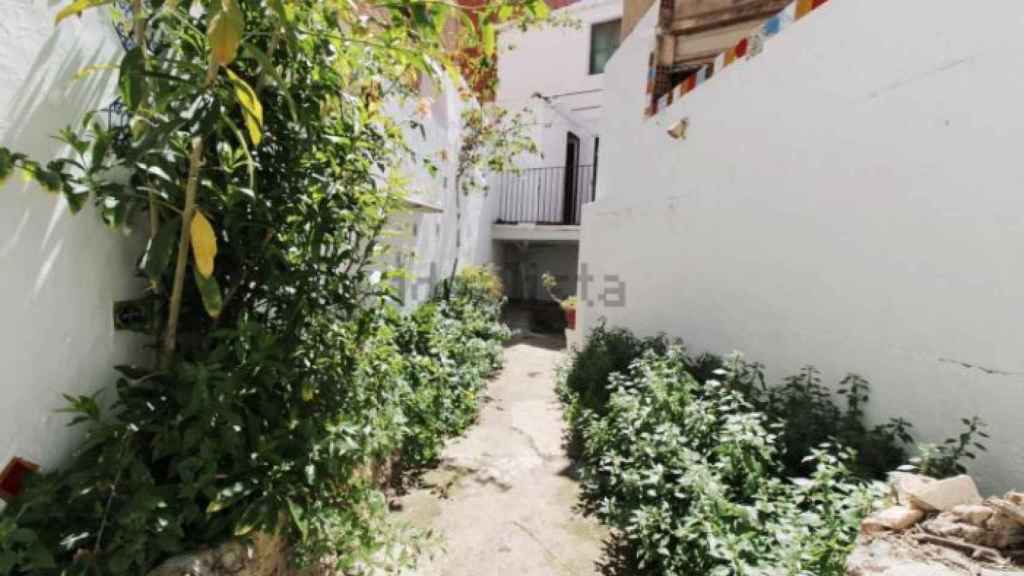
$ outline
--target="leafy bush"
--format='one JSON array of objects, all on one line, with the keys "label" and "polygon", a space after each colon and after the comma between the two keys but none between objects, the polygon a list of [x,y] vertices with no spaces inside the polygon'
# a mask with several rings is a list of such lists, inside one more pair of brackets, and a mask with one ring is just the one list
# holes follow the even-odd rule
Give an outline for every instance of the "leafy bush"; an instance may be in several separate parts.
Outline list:
[{"label": "leafy bush", "polygon": [[[683,354],[682,361],[688,373],[701,383],[728,374],[730,387],[740,392],[756,411],[764,413],[779,427],[780,456],[789,477],[810,474],[814,468],[803,460],[821,444],[834,442],[855,450],[855,460],[849,463],[859,476],[883,480],[887,473],[908,462],[908,447],[914,445],[910,423],[900,417],[870,428],[865,423],[865,407],[870,399],[870,383],[856,374],[846,375],[834,392],[822,384],[819,371],[812,366],[805,367],[799,374],[786,378],[779,387],[765,384],[762,365],[747,361],[737,353],[724,358],[708,353],[695,355]],[[648,350],[663,353],[672,345],[684,350],[681,341],[671,342],[667,337],[641,338],[624,329],[610,329],[600,324],[563,372],[559,388],[570,426],[569,447],[578,447],[579,415],[586,411],[602,415],[610,394],[610,374],[623,373]],[[975,439],[985,437],[982,422],[965,420],[966,436],[950,439],[938,446],[922,446],[923,455],[910,460],[940,478],[958,473],[954,462],[974,457],[972,449],[985,450]]]},{"label": "leafy bush", "polygon": [[[871,429],[863,423],[869,384],[854,374],[844,379],[837,394],[845,399],[845,407],[838,406],[814,369],[809,367],[777,387],[766,387],[762,367],[735,354],[723,359],[710,354],[690,355],[680,342],[671,343],[664,337],[641,339],[626,330],[599,327],[563,371],[559,389],[580,469],[585,506],[622,534],[635,554],[633,559],[643,573],[663,575],[731,574],[843,574],[843,564],[856,536],[859,523],[880,495],[876,480],[905,462],[909,423],[898,419]],[[985,437],[979,421],[973,419],[964,434],[924,453],[917,466],[926,473],[946,475],[961,471],[960,459],[973,457],[977,437]]]},{"label": "leafy bush", "polygon": [[604,414],[610,395],[609,379],[612,374],[626,372],[632,363],[647,350],[666,351],[669,344],[665,338],[642,339],[623,329],[608,329],[601,323],[590,334],[583,349],[577,352],[571,365],[562,372],[557,389],[564,406],[564,413],[569,425],[569,451],[575,455],[581,449],[581,419],[585,413]]},{"label": "leafy bush", "polygon": [[[408,322],[387,309],[391,291],[375,278],[383,230],[405,194],[398,178],[385,178],[411,159],[402,124],[387,115],[391,102],[420,97],[417,80],[461,71],[472,79],[493,73],[494,27],[510,20],[523,25],[543,19],[550,10],[542,0],[496,0],[470,9],[449,2],[283,2],[279,0],[217,0],[188,3],[135,0],[121,25],[131,29],[131,42],[116,68],[125,121],[107,125],[94,113],[61,135],[71,149],[69,156],[43,163],[0,147],[0,181],[16,169],[47,190],[61,193],[74,213],[91,201],[108,227],[125,230],[144,221],[147,238],[137,274],[148,282],[146,294],[130,305],[131,326],[151,338],[157,357],[152,365],[121,367],[115,398],[73,397],[69,410],[85,436],[72,461],[59,471],[33,477],[0,518],[0,574],[141,574],[165,558],[259,530],[280,530],[310,560],[331,549],[341,564],[368,552],[380,498],[364,472],[416,438],[425,447],[466,424],[482,377],[497,366],[502,329],[494,323],[500,302],[493,289],[485,299],[476,280],[455,281],[452,297],[437,301]],[[110,2],[67,1],[57,21]],[[450,420],[437,429],[429,428],[434,415]],[[409,345],[428,357],[410,360]],[[458,58],[464,50],[477,50],[478,58]]]},{"label": "leafy bush", "polygon": [[102,416],[97,398],[76,398],[72,407],[77,423],[89,428],[75,461],[63,471],[33,478],[23,497],[11,505],[0,528],[7,533],[0,550],[3,572],[46,574],[70,567],[68,574],[136,572],[137,567],[150,567],[168,555],[255,530],[278,529],[278,514],[284,512],[294,530],[299,556],[312,561],[330,552],[341,563],[372,555],[376,531],[374,517],[384,512],[374,486],[361,471],[405,447],[413,465],[431,460],[445,439],[462,431],[475,417],[478,393],[486,377],[500,366],[501,342],[508,330],[497,323],[501,302],[492,292],[471,289],[458,279],[455,299],[427,303],[407,317],[382,310],[358,323],[312,322],[296,352],[297,364],[280,357],[276,341],[254,326],[219,335],[234,342],[235,356],[219,356],[200,364],[181,363],[173,374],[155,374],[125,369],[110,417]]},{"label": "leafy bush", "polygon": [[408,433],[402,447],[402,465],[413,469],[432,463],[439,454],[445,440],[461,433],[476,420],[479,394],[487,377],[501,366],[502,344],[510,335],[509,329],[499,322],[504,297],[500,281],[490,268],[468,267],[453,280],[440,288],[436,297],[413,313],[399,334],[401,350],[406,359],[406,378],[411,388],[411,397],[406,409]]},{"label": "leafy bush", "polygon": [[864,407],[869,401],[870,384],[859,375],[851,374],[843,379],[835,393],[845,400],[845,409],[835,403],[833,392],[821,384],[820,373],[810,365],[796,375],[786,378],[782,386],[760,390],[752,397],[756,407],[784,424],[781,438],[785,448],[783,459],[787,473],[793,477],[811,472],[803,458],[823,442],[835,441],[854,450],[857,458],[851,464],[860,476],[881,479],[889,472],[907,462],[906,446],[912,445],[913,439],[909,432],[911,424],[903,419],[893,419],[888,423],[869,428],[864,423]]},{"label": "leafy bush", "polygon": [[648,352],[624,375],[613,375],[606,415],[585,417],[583,463],[584,494],[603,520],[623,533],[635,550],[638,567],[656,575],[748,574],[785,566],[787,573],[841,574],[842,561],[856,536],[859,520],[870,508],[873,493],[869,485],[859,481],[846,466],[851,454],[824,450],[814,454],[814,473],[799,485],[784,480],[774,433],[767,418],[727,385],[713,380],[699,384],[687,370],[684,351],[675,347],[662,356]]},{"label": "leafy bush", "polygon": [[975,460],[977,451],[983,452],[987,449],[978,439],[988,439],[989,435],[984,430],[986,425],[977,417],[970,419],[961,419],[966,429],[956,437],[947,439],[942,444],[925,444],[920,447],[920,454],[911,460],[911,465],[907,467],[925,475],[942,478],[966,473],[967,470],[963,463],[964,460]]}]

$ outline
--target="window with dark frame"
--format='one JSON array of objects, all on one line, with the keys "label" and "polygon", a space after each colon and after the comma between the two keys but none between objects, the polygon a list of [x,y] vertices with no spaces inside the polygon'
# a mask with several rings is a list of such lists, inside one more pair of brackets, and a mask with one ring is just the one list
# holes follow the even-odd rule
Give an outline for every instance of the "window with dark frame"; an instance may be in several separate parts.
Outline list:
[{"label": "window with dark frame", "polygon": [[589,71],[590,75],[602,74],[608,61],[619,46],[621,29],[621,19],[617,19],[592,25],[591,32]]}]

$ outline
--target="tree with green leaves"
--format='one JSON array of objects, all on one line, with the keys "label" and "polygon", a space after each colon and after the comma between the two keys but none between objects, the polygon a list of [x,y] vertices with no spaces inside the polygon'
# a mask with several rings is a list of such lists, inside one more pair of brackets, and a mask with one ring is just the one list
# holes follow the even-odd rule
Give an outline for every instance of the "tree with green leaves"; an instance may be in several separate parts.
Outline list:
[{"label": "tree with green leaves", "polygon": [[[358,470],[395,452],[408,428],[401,408],[410,390],[394,312],[386,305],[391,293],[369,270],[381,253],[380,233],[405,192],[388,175],[408,155],[400,123],[384,114],[385,102],[416,95],[413,78],[472,75],[493,65],[495,27],[509,20],[526,26],[548,17],[543,0],[499,0],[471,10],[438,0],[211,0],[191,2],[134,0],[128,17],[133,41],[118,65],[118,91],[132,118],[123,126],[106,126],[92,113],[62,135],[72,154],[45,163],[0,147],[0,182],[16,170],[65,199],[73,212],[93,202],[106,225],[120,230],[145,221],[147,240],[138,271],[150,284],[142,300],[157,359],[150,365],[118,367],[117,398],[108,412],[97,397],[71,397],[68,410],[87,433],[72,462],[60,470],[32,478],[25,492],[0,517],[0,574],[139,574],[173,554],[258,530],[282,530],[303,550],[351,560],[350,550],[375,539],[368,517],[375,492]],[[111,0],[75,0],[57,14],[59,23]],[[483,57],[469,61],[459,55],[477,49]]]}]

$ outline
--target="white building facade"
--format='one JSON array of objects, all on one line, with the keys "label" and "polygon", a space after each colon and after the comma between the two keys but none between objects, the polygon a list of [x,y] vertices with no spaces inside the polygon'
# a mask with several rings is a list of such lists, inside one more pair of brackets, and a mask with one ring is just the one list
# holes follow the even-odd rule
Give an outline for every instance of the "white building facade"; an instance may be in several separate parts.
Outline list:
[{"label": "white building facade", "polygon": [[[392,117],[414,121],[423,127],[410,127],[405,130],[406,143],[414,155],[400,169],[400,177],[408,181],[407,208],[393,217],[387,234],[391,249],[381,264],[382,268],[400,269],[405,272],[395,283],[398,294],[407,310],[427,300],[442,281],[448,278],[456,267],[490,264],[494,258],[491,226],[497,217],[496,206],[487,195],[476,193],[457,195],[457,160],[462,141],[462,115],[468,106],[478,106],[475,102],[463,100],[451,80],[446,78],[440,86],[426,79],[421,82],[422,101],[394,102],[389,111]],[[428,169],[431,164],[437,171]]]},{"label": "white building facade", "polygon": [[601,164],[600,134],[605,64],[619,45],[622,0],[581,0],[555,11],[556,17],[567,24],[526,31],[503,29],[499,41],[497,105],[512,111],[528,110],[533,120],[533,135],[542,155],[521,159],[519,174],[495,174],[489,176],[489,198],[495,218],[492,233],[495,261],[503,271],[511,298],[526,301],[549,300],[539,280],[543,272],[550,272],[559,279],[559,290],[564,297],[574,292],[578,257],[579,226],[583,205],[593,200]]},{"label": "white building facade", "polygon": [[1024,99],[1024,77],[1010,73],[1018,59],[1013,47],[1024,19],[1024,4],[992,3],[983,11],[964,11],[961,4],[920,0],[831,0],[808,14],[782,13],[781,30],[753,30],[749,43],[718,60],[722,65],[648,110],[647,84],[658,9],[654,6],[623,43],[606,70],[598,200],[584,209],[580,259],[588,274],[581,280],[580,322],[584,331],[602,320],[646,334],[662,332],[683,338],[692,349],[726,353],[736,349],[767,365],[771,382],[814,363],[831,383],[854,371],[874,384],[869,414],[875,421],[906,416],[920,441],[939,441],[961,431],[960,417],[980,416],[989,426],[988,450],[971,467],[987,492],[1009,488],[1024,475],[1024,417],[1024,333],[1017,315],[1024,282],[1018,255],[1024,242],[1024,197],[1019,193],[1018,128],[1024,128],[1018,104]]}]

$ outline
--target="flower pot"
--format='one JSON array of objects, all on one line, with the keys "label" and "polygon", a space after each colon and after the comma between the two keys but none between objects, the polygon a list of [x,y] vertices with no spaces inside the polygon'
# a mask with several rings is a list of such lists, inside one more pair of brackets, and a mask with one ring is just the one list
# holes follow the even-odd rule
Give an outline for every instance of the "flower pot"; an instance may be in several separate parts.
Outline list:
[{"label": "flower pot", "polygon": [[564,312],[567,325],[570,330],[575,330],[576,326],[576,308],[570,308],[568,309],[564,309]]}]

